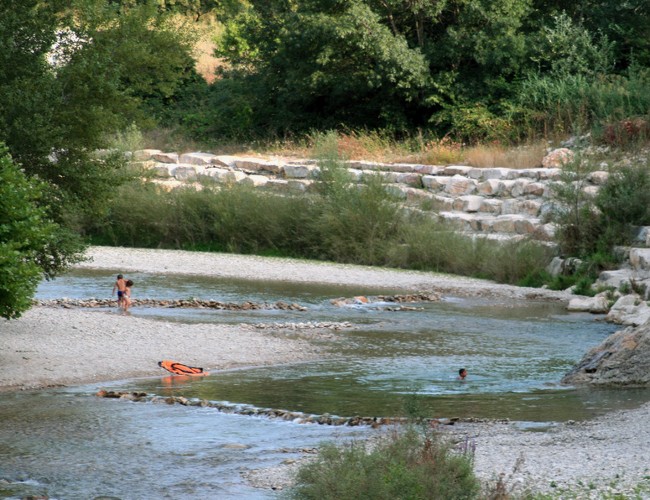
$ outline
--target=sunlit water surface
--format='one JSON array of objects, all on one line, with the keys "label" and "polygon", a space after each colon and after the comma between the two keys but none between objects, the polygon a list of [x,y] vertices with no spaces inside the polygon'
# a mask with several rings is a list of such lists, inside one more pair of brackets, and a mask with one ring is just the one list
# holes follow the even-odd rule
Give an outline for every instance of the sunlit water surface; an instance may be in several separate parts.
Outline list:
[{"label": "sunlit water surface", "polygon": [[[309,308],[307,312],[267,310],[233,311],[148,308],[133,308],[130,315],[171,322],[248,323],[348,321],[354,328],[343,330],[333,359],[310,363],[211,373],[208,377],[188,380],[166,376],[101,384],[101,388],[173,395],[319,414],[377,416],[405,415],[409,411],[432,417],[473,417],[508,418],[529,423],[532,430],[538,423],[590,418],[616,408],[634,407],[650,399],[650,390],[579,390],[558,385],[559,380],[587,350],[617,329],[588,314],[567,314],[559,304],[448,298],[439,303],[415,304],[417,311],[386,311],[387,303],[335,308],[330,298],[386,294],[391,291],[354,287],[257,282],[135,273],[129,276],[136,284],[133,290],[135,298],[176,299],[197,298],[231,302],[296,302]],[[110,400],[91,397],[100,386],[0,395],[0,498],[21,497],[28,494],[46,494],[53,498],[92,498],[106,494],[121,498],[273,498],[274,492],[250,489],[239,475],[242,470],[274,465],[323,440],[342,439],[365,433],[370,429],[330,427],[224,414],[213,409]],[[116,272],[76,271],[39,287],[37,298],[109,298]],[[470,373],[466,382],[455,380],[459,367],[466,367]]]}]

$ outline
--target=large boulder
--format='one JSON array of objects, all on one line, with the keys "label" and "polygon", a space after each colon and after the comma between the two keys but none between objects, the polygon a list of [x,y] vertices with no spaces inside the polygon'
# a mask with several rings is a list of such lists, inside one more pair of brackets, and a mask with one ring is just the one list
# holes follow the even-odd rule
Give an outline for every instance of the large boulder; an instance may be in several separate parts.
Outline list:
[{"label": "large boulder", "polygon": [[620,297],[611,308],[606,317],[606,321],[627,326],[638,326],[643,324],[650,320],[650,308],[644,300],[637,294],[631,294]]},{"label": "large boulder", "polygon": [[578,364],[561,381],[565,384],[586,384],[604,386],[641,386],[650,387],[650,324],[646,323],[638,327],[630,327],[611,335],[598,346],[588,352]]},{"label": "large boulder", "polygon": [[558,148],[548,153],[542,160],[542,166],[545,168],[560,168],[566,164],[571,162],[574,158],[574,152],[567,148]]}]

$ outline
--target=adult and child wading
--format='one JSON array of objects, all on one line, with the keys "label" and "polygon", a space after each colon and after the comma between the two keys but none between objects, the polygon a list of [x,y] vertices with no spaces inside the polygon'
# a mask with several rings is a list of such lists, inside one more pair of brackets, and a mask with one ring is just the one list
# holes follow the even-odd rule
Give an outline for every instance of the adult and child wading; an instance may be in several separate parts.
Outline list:
[{"label": "adult and child wading", "polygon": [[117,302],[118,308],[122,309],[125,312],[127,312],[131,304],[131,289],[133,285],[133,281],[129,279],[125,279],[122,274],[118,274],[112,290],[112,297],[117,291]]}]

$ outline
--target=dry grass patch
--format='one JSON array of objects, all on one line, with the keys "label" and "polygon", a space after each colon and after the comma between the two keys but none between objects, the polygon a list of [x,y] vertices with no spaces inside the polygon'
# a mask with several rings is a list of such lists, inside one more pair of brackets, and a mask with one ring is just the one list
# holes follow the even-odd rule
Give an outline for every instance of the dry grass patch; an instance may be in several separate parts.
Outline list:
[{"label": "dry grass patch", "polygon": [[418,150],[400,158],[395,158],[394,162],[407,163],[414,163],[432,165],[439,165],[464,164],[465,162],[463,147],[461,143],[454,141],[447,137],[440,139],[436,139],[425,141],[418,137],[415,142],[415,149]]},{"label": "dry grass patch", "polygon": [[468,165],[481,168],[490,168],[494,167],[509,168],[536,168],[541,166],[542,159],[546,153],[546,146],[544,142],[540,142],[511,148],[507,148],[501,145],[495,144],[481,145],[473,146],[464,150],[463,155],[465,160]]}]

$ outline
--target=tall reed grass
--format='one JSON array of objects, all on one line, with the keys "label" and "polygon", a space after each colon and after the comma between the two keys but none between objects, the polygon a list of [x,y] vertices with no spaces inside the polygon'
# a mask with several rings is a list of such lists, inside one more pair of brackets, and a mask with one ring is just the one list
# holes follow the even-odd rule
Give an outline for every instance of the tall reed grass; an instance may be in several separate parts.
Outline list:
[{"label": "tall reed grass", "polygon": [[[540,75],[532,75],[522,83],[517,104],[521,114],[517,120],[520,127],[549,136],[591,131],[605,139],[607,130],[622,120],[633,118],[641,118],[647,121],[650,116],[650,69],[631,67],[626,75],[606,75],[591,77],[579,74],[573,75],[568,74],[544,76]],[[638,139],[648,140],[648,134]],[[624,145],[613,140],[614,145]]]},{"label": "tall reed grass", "polygon": [[237,185],[221,189],[207,188],[199,191],[189,188],[168,192],[149,184],[127,186],[119,192],[120,205],[114,208],[108,217],[87,229],[94,242],[100,244],[154,248],[171,248],[290,256],[351,263],[443,272],[493,279],[500,282],[517,284],[543,269],[551,258],[551,250],[531,242],[504,243],[481,239],[473,239],[454,232],[432,219],[406,211],[392,201],[376,178],[364,187],[351,186],[334,197],[316,193],[298,196],[281,196]]}]

